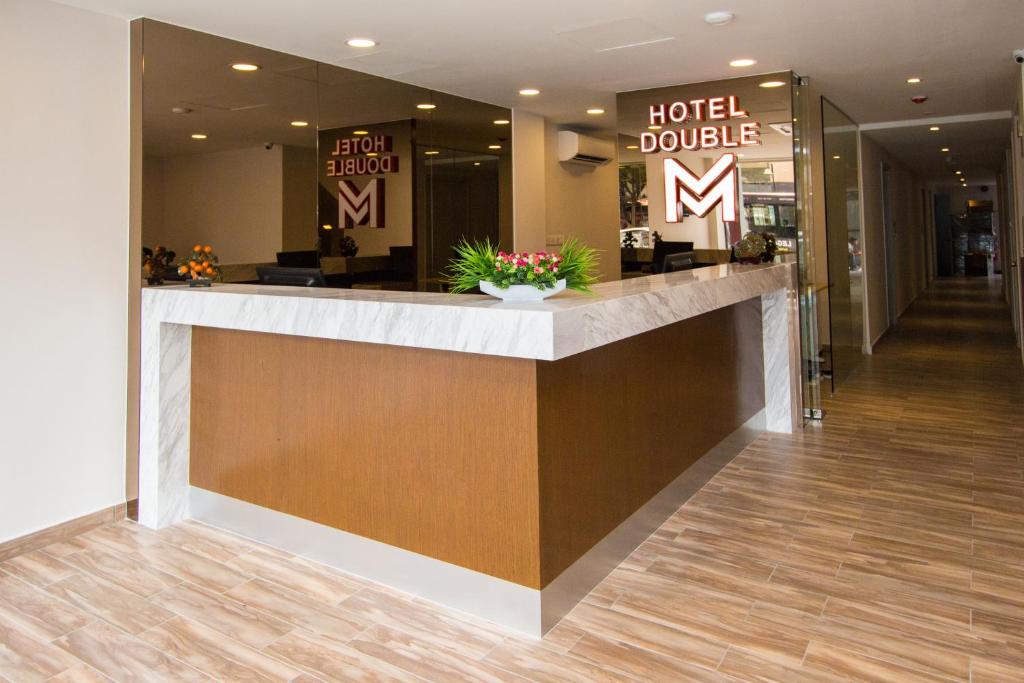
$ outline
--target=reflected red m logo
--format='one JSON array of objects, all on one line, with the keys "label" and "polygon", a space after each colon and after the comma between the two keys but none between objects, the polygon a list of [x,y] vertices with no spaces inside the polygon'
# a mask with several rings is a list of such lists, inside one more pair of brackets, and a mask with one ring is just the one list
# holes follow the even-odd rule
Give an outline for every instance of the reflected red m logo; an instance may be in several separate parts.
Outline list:
[{"label": "reflected red m logo", "polygon": [[370,179],[366,185],[361,191],[351,180],[339,180],[338,186],[339,218],[339,228],[352,228],[358,225],[374,228],[383,228],[385,221],[385,208],[384,201],[385,195],[384,180],[379,178]]},{"label": "reflected red m logo", "polygon": [[717,204],[722,203],[723,221],[736,221],[736,197],[737,191],[736,158],[734,154],[726,153],[703,176],[698,177],[675,158],[664,158],[664,176],[665,220],[670,223],[682,222],[682,208],[684,207],[698,217],[705,217]]}]

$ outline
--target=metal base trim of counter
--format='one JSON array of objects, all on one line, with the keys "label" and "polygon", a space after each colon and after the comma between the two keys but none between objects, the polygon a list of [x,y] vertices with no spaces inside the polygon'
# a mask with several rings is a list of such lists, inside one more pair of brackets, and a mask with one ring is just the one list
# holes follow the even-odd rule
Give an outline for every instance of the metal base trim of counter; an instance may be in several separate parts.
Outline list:
[{"label": "metal base trim of counter", "polygon": [[715,446],[540,591],[472,570],[277,511],[190,486],[189,516],[196,520],[434,602],[539,639],[723,467],[765,430],[765,410],[761,410],[732,434]]}]

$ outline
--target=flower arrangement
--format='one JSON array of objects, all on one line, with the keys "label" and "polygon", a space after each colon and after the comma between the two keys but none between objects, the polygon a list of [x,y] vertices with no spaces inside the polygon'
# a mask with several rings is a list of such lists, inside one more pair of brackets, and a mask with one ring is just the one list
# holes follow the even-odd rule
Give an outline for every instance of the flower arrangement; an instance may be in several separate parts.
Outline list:
[{"label": "flower arrangement", "polygon": [[175,252],[169,251],[164,247],[157,245],[152,250],[146,247],[143,248],[143,271],[149,284],[156,285],[163,283],[164,278],[171,267],[175,257]]},{"label": "flower arrangement", "polygon": [[214,254],[211,246],[196,244],[187,258],[179,264],[178,273],[189,278],[194,282],[206,284],[220,276],[219,258]]},{"label": "flower arrangement", "polygon": [[514,285],[527,285],[543,291],[553,289],[563,280],[566,288],[587,292],[596,281],[595,271],[598,261],[596,250],[585,246],[573,237],[563,244],[560,253],[537,252],[533,253],[522,252],[508,253],[499,250],[488,241],[470,243],[464,240],[455,249],[457,257],[452,260],[446,279],[453,294],[475,289],[483,280],[503,291]]},{"label": "flower arrangement", "polygon": [[342,256],[347,257],[355,257],[359,251],[359,247],[355,240],[350,235],[342,235],[339,241],[339,249]]}]

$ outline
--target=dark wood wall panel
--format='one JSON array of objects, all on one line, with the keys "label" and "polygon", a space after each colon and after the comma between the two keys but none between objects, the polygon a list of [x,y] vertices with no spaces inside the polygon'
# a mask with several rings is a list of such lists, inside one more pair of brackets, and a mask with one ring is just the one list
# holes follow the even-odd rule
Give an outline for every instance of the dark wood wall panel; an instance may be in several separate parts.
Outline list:
[{"label": "dark wood wall panel", "polygon": [[536,442],[536,395],[534,361],[458,353],[194,327],[192,344],[191,483],[195,486],[317,522],[535,588],[539,586],[539,538]]},{"label": "dark wood wall panel", "polygon": [[538,363],[538,432],[540,471],[542,585],[546,585],[700,457],[764,407],[760,299],[754,299],[551,363]]}]

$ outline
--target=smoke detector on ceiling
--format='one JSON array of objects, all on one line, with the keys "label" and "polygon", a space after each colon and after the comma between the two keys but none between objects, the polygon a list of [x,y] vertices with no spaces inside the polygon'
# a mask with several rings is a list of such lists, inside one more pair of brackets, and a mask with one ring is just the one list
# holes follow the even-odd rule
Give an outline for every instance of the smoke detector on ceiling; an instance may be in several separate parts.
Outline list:
[{"label": "smoke detector on ceiling", "polygon": [[704,19],[706,23],[715,26],[722,26],[729,23],[735,19],[735,14],[727,11],[714,11],[716,12],[711,12],[705,15]]}]

